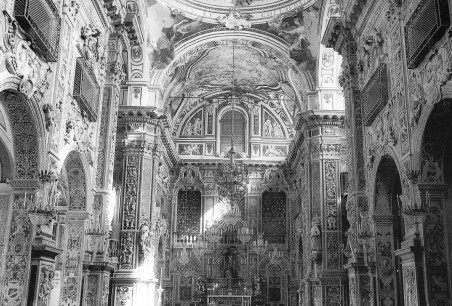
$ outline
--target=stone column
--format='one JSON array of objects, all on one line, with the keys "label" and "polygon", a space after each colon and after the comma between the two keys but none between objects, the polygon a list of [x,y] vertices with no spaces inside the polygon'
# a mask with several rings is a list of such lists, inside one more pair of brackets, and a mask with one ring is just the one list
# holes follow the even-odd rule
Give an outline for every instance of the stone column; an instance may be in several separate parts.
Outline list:
[{"label": "stone column", "polygon": [[160,127],[159,120],[153,119],[159,116],[151,111],[140,108],[128,107],[120,110],[121,123],[125,131],[124,140],[123,163],[123,190],[121,212],[120,254],[119,267],[112,278],[113,290],[113,305],[148,305],[150,301],[156,300],[156,285],[157,281],[154,269],[154,255],[157,249],[154,239],[153,232],[156,220],[153,214],[154,203],[152,202],[154,190],[152,190],[155,182],[156,164],[160,141]]}]

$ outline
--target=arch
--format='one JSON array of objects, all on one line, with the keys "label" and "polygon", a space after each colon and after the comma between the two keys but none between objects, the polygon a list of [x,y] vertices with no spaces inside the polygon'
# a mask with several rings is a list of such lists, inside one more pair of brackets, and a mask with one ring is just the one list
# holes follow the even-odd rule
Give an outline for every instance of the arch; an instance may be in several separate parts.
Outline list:
[{"label": "arch", "polygon": [[408,192],[407,188],[407,184],[406,171],[404,171],[399,159],[399,157],[394,147],[387,145],[385,145],[382,150],[380,154],[378,155],[373,163],[374,166],[368,172],[367,178],[368,180],[368,184],[370,191],[368,195],[368,211],[372,213],[376,213],[375,210],[375,193],[374,195],[375,189],[378,169],[382,161],[389,158],[389,159],[393,160],[396,166],[397,171],[400,177],[402,184],[402,190]]},{"label": "arch", "polygon": [[40,159],[42,159],[44,154],[39,154],[43,149],[45,143],[42,138],[38,137],[37,120],[30,106],[34,104],[23,95],[15,90],[5,90],[0,93],[0,101],[4,106],[7,113],[11,128],[13,138],[14,156],[15,165],[11,172],[14,179],[37,179],[39,169],[41,164]]},{"label": "arch", "polygon": [[67,179],[68,209],[71,211],[82,211],[86,210],[87,198],[87,182],[86,178],[85,169],[80,153],[76,151],[71,151],[67,156],[64,163],[63,170]]},{"label": "arch", "polygon": [[398,198],[402,193],[402,188],[400,176],[397,167],[396,162],[390,156],[384,155],[378,165],[375,182],[374,201],[375,243],[375,254],[377,265],[377,272],[378,282],[377,289],[379,293],[378,297],[379,301],[382,305],[389,303],[396,305],[403,305],[404,301],[403,296],[403,279],[402,274],[401,259],[395,256],[394,251],[400,249],[402,240],[404,235],[404,223],[398,203]]},{"label": "arch", "polygon": [[425,202],[429,209],[429,213],[425,218],[424,227],[425,276],[429,283],[427,294],[430,304],[444,304],[450,297],[450,286],[451,282],[449,269],[452,261],[452,247],[451,243],[452,235],[452,228],[446,224],[452,222],[452,199],[449,195],[452,189],[452,99],[444,99],[434,105],[425,124],[419,154],[418,163],[420,172],[419,189],[420,201]]}]

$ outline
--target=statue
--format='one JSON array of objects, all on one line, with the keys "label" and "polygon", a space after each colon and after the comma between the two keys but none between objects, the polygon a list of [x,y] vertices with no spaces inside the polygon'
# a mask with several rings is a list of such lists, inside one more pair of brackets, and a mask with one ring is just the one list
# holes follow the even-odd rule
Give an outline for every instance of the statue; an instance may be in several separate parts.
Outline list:
[{"label": "statue", "polygon": [[140,243],[141,249],[145,256],[150,254],[152,250],[152,237],[150,233],[150,223],[149,218],[145,217],[142,222],[141,226],[140,227]]},{"label": "statue", "polygon": [[320,252],[321,252],[322,248],[321,245],[321,241],[320,222],[320,218],[318,217],[314,217],[312,223],[310,234],[311,252],[311,253]]}]

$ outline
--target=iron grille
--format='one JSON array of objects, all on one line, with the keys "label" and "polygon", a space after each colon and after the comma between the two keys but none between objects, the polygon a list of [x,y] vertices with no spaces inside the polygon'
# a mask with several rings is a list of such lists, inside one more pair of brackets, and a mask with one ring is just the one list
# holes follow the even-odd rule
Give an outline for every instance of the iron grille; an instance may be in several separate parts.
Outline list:
[{"label": "iron grille", "polygon": [[56,62],[58,55],[58,47],[60,31],[60,17],[57,9],[52,0],[16,0],[14,8],[14,16],[28,37],[32,42],[32,48],[46,60],[52,62]]},{"label": "iron grille", "polygon": [[410,18],[405,26],[405,36],[408,68],[413,69],[421,62],[429,50],[431,46],[433,46],[444,33],[444,31],[450,26],[450,19],[447,1],[441,0],[422,0]]},{"label": "iron grille", "polygon": [[389,88],[387,72],[387,68],[386,64],[381,64],[374,74],[372,76],[362,91],[362,109],[364,121],[364,124],[368,126],[371,125],[375,118],[378,114],[384,107],[388,101],[389,93]]},{"label": "iron grille", "polygon": [[97,115],[99,103],[100,89],[99,85],[97,84],[95,76],[91,68],[84,58],[80,57],[76,59],[76,66],[74,84],[73,95],[79,104],[81,109],[87,114],[89,120],[93,121],[97,121]]}]

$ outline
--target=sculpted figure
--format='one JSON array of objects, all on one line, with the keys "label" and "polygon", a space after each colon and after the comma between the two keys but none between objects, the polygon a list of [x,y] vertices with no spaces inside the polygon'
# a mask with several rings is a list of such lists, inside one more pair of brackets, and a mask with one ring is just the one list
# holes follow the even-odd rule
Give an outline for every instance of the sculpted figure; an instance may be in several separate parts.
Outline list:
[{"label": "sculpted figure", "polygon": [[321,238],[320,225],[320,221],[318,217],[315,217],[313,220],[311,229],[310,233],[311,251],[312,252],[322,251],[321,250]]}]

